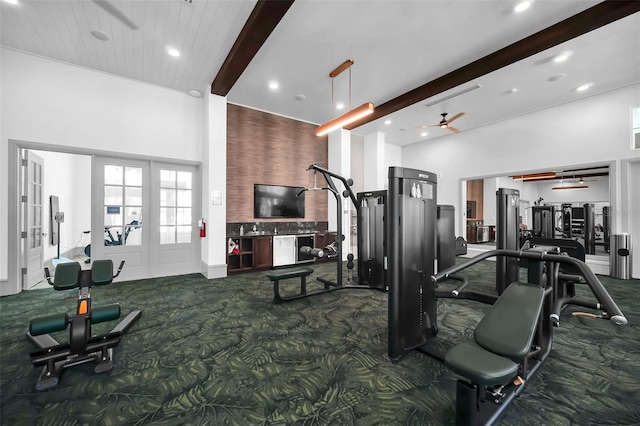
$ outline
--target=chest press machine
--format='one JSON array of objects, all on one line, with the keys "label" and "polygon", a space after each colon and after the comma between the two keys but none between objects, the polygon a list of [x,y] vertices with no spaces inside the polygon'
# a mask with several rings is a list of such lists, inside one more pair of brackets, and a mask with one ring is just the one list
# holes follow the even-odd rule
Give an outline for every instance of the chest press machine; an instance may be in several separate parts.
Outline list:
[{"label": "chest press machine", "polygon": [[[122,336],[141,315],[141,310],[133,310],[114,328],[106,335],[92,336],[91,325],[120,318],[121,311],[118,303],[96,307],[91,306],[91,287],[110,284],[120,273],[125,262],[120,263],[117,273],[113,275],[113,262],[109,260],[94,260],[91,270],[82,270],[78,262],[59,263],[56,268],[53,280],[47,267],[44,274],[49,284],[59,291],[78,288],[79,293],[75,315],[70,316],[66,313],[50,315],[36,318],[31,321],[27,338],[40,349],[30,354],[32,363],[35,367],[44,366],[36,385],[36,390],[43,391],[57,387],[63,370],[69,367],[89,362],[95,362],[94,373],[103,373],[113,369],[112,354],[113,348],[118,345]],[[69,341],[61,344],[48,334],[64,330],[69,326]]]},{"label": "chest press machine", "polygon": [[[387,232],[388,239],[389,317],[388,358],[395,363],[411,350],[417,350],[443,361],[450,370],[460,376],[456,388],[456,425],[493,424],[512,400],[524,390],[524,385],[543,363],[551,350],[553,327],[558,325],[562,309],[569,304],[600,310],[603,314],[591,316],[610,320],[617,325],[626,325],[627,320],[595,275],[582,261],[563,254],[558,248],[541,246],[517,250],[500,249],[487,252],[434,274],[434,254],[436,250],[436,175],[425,171],[391,167],[389,171],[389,184]],[[445,350],[446,345],[438,339],[437,302],[439,298],[468,299],[492,305],[475,328],[473,342],[464,342]],[[507,272],[497,280],[496,295],[468,289],[470,283],[466,278],[453,275],[490,257],[501,259],[504,265],[513,264],[516,273],[512,281]],[[576,272],[589,287],[597,301],[579,300],[570,292],[558,292],[559,265],[563,265]],[[517,271],[518,261],[529,269],[528,283],[519,283]],[[461,282],[452,290],[438,287],[446,278]],[[498,276],[502,269],[497,265]]]}]

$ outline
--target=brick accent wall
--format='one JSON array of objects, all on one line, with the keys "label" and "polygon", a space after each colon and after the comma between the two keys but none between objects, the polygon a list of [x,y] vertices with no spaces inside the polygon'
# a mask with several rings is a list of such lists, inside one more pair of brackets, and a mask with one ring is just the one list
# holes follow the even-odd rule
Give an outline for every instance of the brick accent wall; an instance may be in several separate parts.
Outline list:
[{"label": "brick accent wall", "polygon": [[[313,172],[305,170],[310,164],[319,163],[326,167],[328,162],[328,138],[315,136],[315,125],[268,113],[236,105],[228,104],[227,121],[227,222],[312,221],[328,221],[328,191],[306,192],[305,219],[255,219],[253,212],[253,184],[263,184],[309,187],[313,187]],[[317,187],[326,187],[326,183],[321,175],[317,175]]]}]

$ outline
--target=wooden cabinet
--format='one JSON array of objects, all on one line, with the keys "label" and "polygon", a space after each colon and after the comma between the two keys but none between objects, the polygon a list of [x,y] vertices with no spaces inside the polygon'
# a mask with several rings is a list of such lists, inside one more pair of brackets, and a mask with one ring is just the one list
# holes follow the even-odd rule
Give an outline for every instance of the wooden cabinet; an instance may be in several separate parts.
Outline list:
[{"label": "wooden cabinet", "polygon": [[272,236],[261,236],[259,237],[253,237],[253,244],[254,268],[259,269],[267,268],[271,268],[273,263],[272,260]]},{"label": "wooden cabinet", "polygon": [[229,244],[227,239],[227,264],[228,272],[236,272],[254,269],[254,263],[253,238],[249,237],[240,237],[238,238],[230,238],[236,246],[229,254]]}]

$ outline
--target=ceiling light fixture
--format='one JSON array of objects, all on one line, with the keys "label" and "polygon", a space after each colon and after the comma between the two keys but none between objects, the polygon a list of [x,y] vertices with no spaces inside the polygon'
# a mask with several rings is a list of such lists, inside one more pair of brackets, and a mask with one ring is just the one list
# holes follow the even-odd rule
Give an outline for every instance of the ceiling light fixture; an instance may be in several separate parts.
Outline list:
[{"label": "ceiling light fixture", "polygon": [[337,110],[341,110],[344,109],[344,104],[342,103],[338,103],[337,105],[336,103],[336,108]]},{"label": "ceiling light fixture", "polygon": [[193,89],[192,89],[188,91],[188,94],[193,97],[199,98],[202,97],[202,93],[200,91]]},{"label": "ceiling light fixture", "polygon": [[570,185],[572,186],[566,185],[568,186],[563,186],[553,187],[550,189],[555,190],[563,190],[582,189],[587,189],[590,187],[587,185]]},{"label": "ceiling light fixture", "polygon": [[574,89],[579,92],[580,92],[588,90],[591,86],[591,84],[584,84]]},{"label": "ceiling light fixture", "polygon": [[531,6],[531,2],[529,1],[524,1],[519,3],[514,7],[514,11],[518,13],[522,12],[526,10]]},{"label": "ceiling light fixture", "polygon": [[273,80],[274,81],[269,81],[268,86],[271,90],[275,90],[278,89],[279,85],[279,83],[278,82]]},{"label": "ceiling light fixture", "polygon": [[180,52],[176,49],[172,47],[167,47],[167,52],[170,56],[174,57],[178,57],[180,56]]},{"label": "ceiling light fixture", "polygon": [[12,5],[17,5],[18,3],[18,1],[16,0],[4,0],[4,2],[5,2]]},{"label": "ceiling light fixture", "polygon": [[558,63],[564,62],[565,61],[569,58],[570,54],[566,52],[555,56],[553,59],[553,62]]},{"label": "ceiling light fixture", "polygon": [[423,132],[422,131],[421,136],[424,137],[428,136],[428,132]]},{"label": "ceiling light fixture", "polygon": [[387,120],[383,123],[386,125],[390,125],[392,122],[391,120]]},{"label": "ceiling light fixture", "polygon": [[351,110],[351,67],[354,62],[352,59],[349,59],[329,73],[329,75],[332,84],[331,89],[331,109],[333,113],[334,97],[334,78],[347,69],[349,70],[349,111],[319,126],[316,130],[316,136],[323,136],[336,129],[341,128],[362,118],[374,112],[374,107],[373,103],[369,102],[363,104],[357,108]]}]

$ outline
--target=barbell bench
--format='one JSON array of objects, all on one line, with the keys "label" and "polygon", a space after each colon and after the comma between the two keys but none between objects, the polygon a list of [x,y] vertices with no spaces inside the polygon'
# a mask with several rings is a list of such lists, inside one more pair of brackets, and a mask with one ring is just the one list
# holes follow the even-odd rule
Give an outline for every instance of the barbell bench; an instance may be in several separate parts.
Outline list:
[{"label": "barbell bench", "polygon": [[[493,407],[483,410],[483,404],[501,404],[505,396],[504,389],[510,387],[509,391],[517,395],[516,391],[525,381],[520,377],[527,377],[527,359],[539,351],[539,348],[533,348],[532,343],[539,321],[545,296],[545,289],[538,285],[515,282],[510,285],[492,306],[479,323],[474,332],[474,343],[462,343],[455,346],[445,354],[445,364],[450,370],[466,379],[457,381],[456,390],[456,425],[470,425],[492,423],[501,412]],[[484,401],[488,395],[490,401]]]},{"label": "barbell bench", "polygon": [[[308,267],[299,267],[295,268],[279,269],[267,272],[266,275],[274,284],[274,295],[273,304],[279,304],[286,301],[293,300],[306,297],[314,293],[307,293],[306,284],[306,277],[313,273],[313,269]],[[300,278],[300,293],[288,296],[282,296],[280,293],[280,281],[294,278]]]}]

